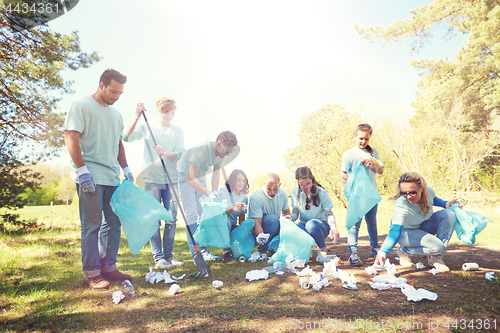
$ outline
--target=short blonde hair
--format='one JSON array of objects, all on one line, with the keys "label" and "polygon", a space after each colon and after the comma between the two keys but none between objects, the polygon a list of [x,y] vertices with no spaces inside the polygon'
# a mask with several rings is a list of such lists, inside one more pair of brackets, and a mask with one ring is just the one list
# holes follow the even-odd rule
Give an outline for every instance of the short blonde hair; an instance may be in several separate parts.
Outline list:
[{"label": "short blonde hair", "polygon": [[[166,105],[173,104],[175,105],[175,102],[173,98],[164,96],[160,96],[162,97],[159,97],[155,104],[156,106],[156,111],[157,113],[161,113],[162,110]],[[176,107],[175,108],[176,110]]]}]

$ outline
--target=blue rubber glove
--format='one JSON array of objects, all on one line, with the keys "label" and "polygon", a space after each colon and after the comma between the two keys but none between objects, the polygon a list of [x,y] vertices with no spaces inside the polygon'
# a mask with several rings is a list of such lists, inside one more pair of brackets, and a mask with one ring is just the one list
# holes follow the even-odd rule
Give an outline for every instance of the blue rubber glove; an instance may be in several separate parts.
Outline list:
[{"label": "blue rubber glove", "polygon": [[216,191],[211,192],[208,196],[208,198],[209,198],[211,202],[220,201],[218,194],[218,192]]},{"label": "blue rubber glove", "polygon": [[132,182],[133,184],[134,180],[133,176],[128,166],[127,166],[123,168],[123,170],[125,178],[126,179]]},{"label": "blue rubber glove", "polygon": [[79,184],[82,188],[84,192],[89,192],[94,193],[96,185],[95,185],[92,174],[88,170],[88,168],[84,165],[78,168],[77,167],[78,177],[78,182]]}]

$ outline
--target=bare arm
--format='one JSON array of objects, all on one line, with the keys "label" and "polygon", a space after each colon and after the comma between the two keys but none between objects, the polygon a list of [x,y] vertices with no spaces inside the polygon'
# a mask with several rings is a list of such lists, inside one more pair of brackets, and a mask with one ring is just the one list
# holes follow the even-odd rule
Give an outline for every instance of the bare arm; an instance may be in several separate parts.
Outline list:
[{"label": "bare arm", "polygon": [[290,218],[291,219],[290,213],[291,214],[290,208],[285,209],[287,210],[282,210],[282,216],[286,218]]},{"label": "bare arm", "polygon": [[254,231],[256,235],[260,235],[258,234],[263,233],[262,222],[263,218],[261,217],[257,217],[253,218],[255,223],[254,226]]},{"label": "bare arm", "polygon": [[241,225],[242,222],[246,220],[245,219],[246,214],[241,214],[239,217],[239,224]]},{"label": "bare arm", "polygon": [[126,135],[131,135],[133,132],[137,123],[140,118],[142,114],[142,111],[145,111],[144,104],[142,103],[138,103],[136,109],[135,113],[136,113],[134,120],[125,128],[124,133]]},{"label": "bare arm", "polygon": [[186,182],[194,189],[198,192],[203,194],[206,195],[210,194],[210,192],[207,188],[203,186],[199,180],[197,179],[197,175],[199,168],[199,167],[192,163],[190,163],[188,169],[188,171],[186,177]]},{"label": "bare arm", "polygon": [[341,175],[342,180],[347,181],[348,179],[348,174],[347,172],[343,172],[342,170]]},{"label": "bare arm", "polygon": [[77,131],[76,131],[69,130],[65,131],[65,143],[68,150],[70,156],[73,162],[77,168],[82,166],[84,165],[84,161],[83,161],[81,149],[78,140],[81,134],[81,133]]},{"label": "bare arm", "polygon": [[124,147],[122,142],[120,139],[119,144],[119,150],[117,159],[122,169],[128,166],[126,158],[125,153]]},{"label": "bare arm", "polygon": [[215,166],[213,167],[212,182],[212,191],[216,191],[219,189],[220,173],[220,166]]}]

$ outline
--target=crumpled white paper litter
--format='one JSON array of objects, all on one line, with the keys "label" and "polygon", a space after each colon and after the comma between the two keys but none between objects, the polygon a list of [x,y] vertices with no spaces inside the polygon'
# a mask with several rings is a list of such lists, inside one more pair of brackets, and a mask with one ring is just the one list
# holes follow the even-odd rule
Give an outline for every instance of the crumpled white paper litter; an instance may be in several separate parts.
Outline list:
[{"label": "crumpled white paper litter", "polygon": [[116,291],[112,293],[112,301],[116,304],[118,304],[121,300],[125,298],[125,296],[123,292],[121,291]]},{"label": "crumpled white paper litter", "polygon": [[223,286],[223,282],[219,280],[213,280],[212,282],[212,286],[217,289],[221,289]]},{"label": "crumpled white paper litter", "polygon": [[439,272],[439,270],[435,268],[431,268],[433,269],[429,270],[429,274],[430,273],[434,275],[438,274]]},{"label": "crumpled white paper litter", "polygon": [[488,272],[486,273],[485,274],[485,279],[489,281],[497,280],[497,277],[493,276],[495,275],[495,272]]},{"label": "crumpled white paper litter", "polygon": [[427,299],[433,301],[435,301],[438,297],[439,296],[435,293],[422,288],[420,288],[417,290],[412,286],[406,284],[402,289],[401,287],[402,292],[407,296],[407,300],[417,302],[422,300],[423,299]]},{"label": "crumpled white paper litter", "polygon": [[267,279],[270,273],[265,270],[251,270],[246,273],[246,277],[245,278],[250,281],[252,281],[262,279]]}]

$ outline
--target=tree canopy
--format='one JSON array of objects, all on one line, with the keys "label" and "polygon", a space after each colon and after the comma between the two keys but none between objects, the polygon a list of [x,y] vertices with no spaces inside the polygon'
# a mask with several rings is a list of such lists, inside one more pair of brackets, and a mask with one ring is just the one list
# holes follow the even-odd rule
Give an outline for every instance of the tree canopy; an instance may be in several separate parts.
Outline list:
[{"label": "tree canopy", "polygon": [[400,19],[386,27],[379,26],[364,28],[356,25],[357,30],[368,42],[381,41],[385,43],[399,43],[406,39],[411,40],[412,51],[417,51],[429,42],[433,31],[446,26],[449,37],[457,33],[468,35],[466,43],[451,60],[445,59],[436,60],[426,59],[412,61],[412,66],[420,71],[422,78],[418,87],[417,99],[414,105],[417,111],[414,121],[437,121],[442,123],[458,114],[462,116],[461,130],[474,132],[486,130],[490,127],[495,117],[499,117],[500,103],[500,83],[499,79],[500,67],[500,0],[436,0],[430,4],[411,10],[412,18]]},{"label": "tree canopy", "polygon": [[7,16],[5,5],[1,2],[0,13],[0,162],[0,179],[14,181],[15,174],[10,171],[21,164],[42,159],[56,152],[63,144],[62,128],[64,120],[64,114],[57,111],[57,104],[60,99],[60,94],[72,93],[70,81],[65,81],[62,76],[63,70],[75,70],[88,67],[100,59],[96,53],[87,54],[81,50],[79,38],[77,32],[65,35],[52,31],[45,23],[30,29],[23,29],[21,25],[12,23]]}]

